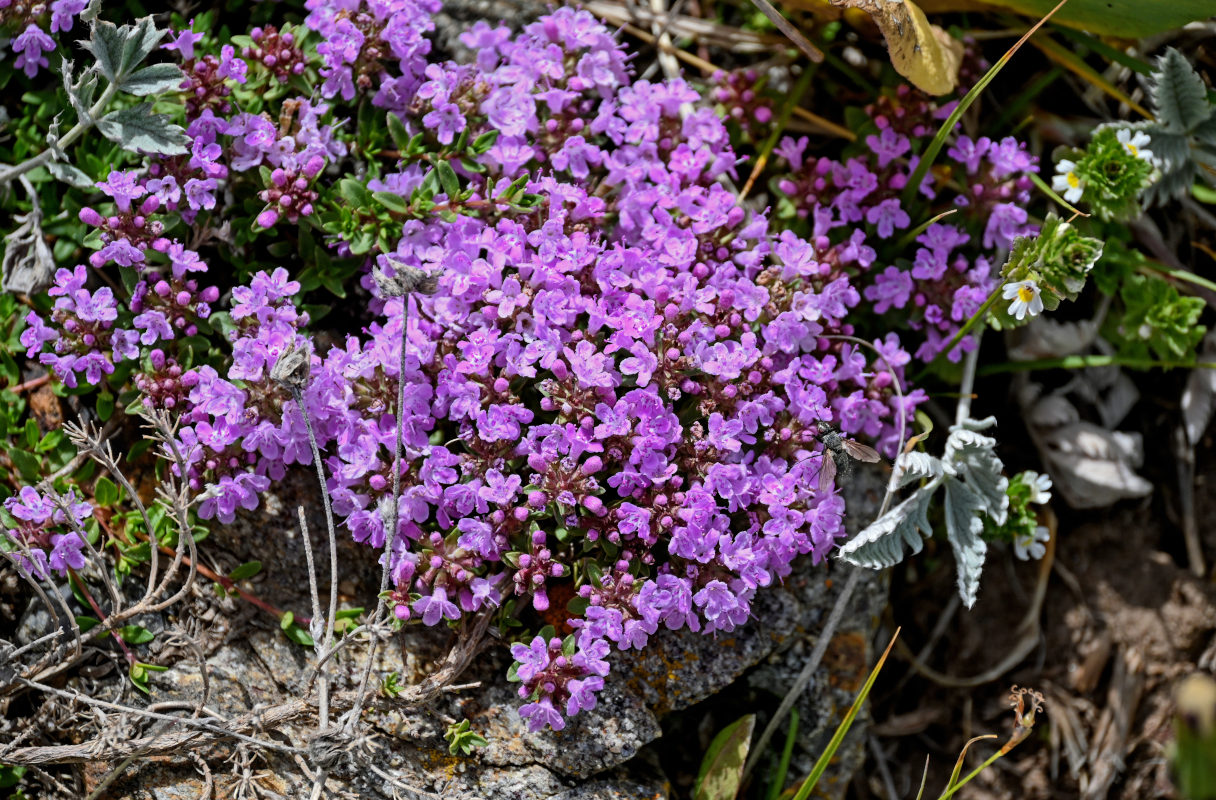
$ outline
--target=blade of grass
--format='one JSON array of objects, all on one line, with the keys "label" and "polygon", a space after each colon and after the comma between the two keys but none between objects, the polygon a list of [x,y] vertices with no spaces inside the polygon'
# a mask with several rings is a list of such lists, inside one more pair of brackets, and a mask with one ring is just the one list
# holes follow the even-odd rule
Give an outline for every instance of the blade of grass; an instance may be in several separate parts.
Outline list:
[{"label": "blade of grass", "polygon": [[959,755],[947,785],[947,789],[953,788],[958,780],[959,775],[963,766],[966,754],[971,745],[981,740],[1000,738],[995,734],[988,734],[974,737],[965,743]]},{"label": "blade of grass", "polygon": [[1216,292],[1216,283],[1213,282],[1187,270],[1177,269],[1171,268],[1165,265],[1154,262],[1148,262],[1145,266],[1145,270],[1156,272],[1178,280],[1189,282],[1202,287],[1211,291]]},{"label": "blade of grass", "polygon": [[1120,64],[1144,76],[1151,76],[1153,72],[1152,65],[1104,42],[1100,39],[1082,31],[1059,25],[1052,25],[1052,32],[1062,36],[1086,47],[1110,61]]},{"label": "blade of grass", "polygon": [[1075,355],[1052,359],[1044,359],[1021,362],[1006,362],[979,367],[978,374],[983,376],[997,374],[1044,369],[1078,369],[1090,367],[1122,366],[1139,369],[1172,369],[1176,368],[1189,369],[1201,368],[1206,369],[1216,369],[1216,362],[1200,362],[1160,361],[1152,359],[1101,355]]},{"label": "blade of grass", "polygon": [[765,167],[770,156],[786,127],[794,108],[798,107],[802,97],[805,93],[816,70],[815,65],[806,68],[784,103],[771,133],[759,152],[750,174],[737,199],[737,204],[742,205]]},{"label": "blade of grass", "polygon": [[930,761],[930,758],[927,754],[925,761],[925,765],[922,774],[922,778],[916,799],[917,800],[922,800],[927,780],[928,769]]},{"label": "blade of grass", "polygon": [[1154,119],[1152,114],[1108,81],[1099,73],[1080,58],[1077,54],[1048,37],[1044,37],[1033,41],[1034,46],[1043,52],[1049,59],[1080,77],[1112,98],[1128,106],[1147,119]]},{"label": "blade of grass", "polygon": [[957,212],[958,209],[950,209],[929,219],[916,227],[904,235],[898,242],[897,247],[900,250],[907,248],[916,238],[926,231],[929,226]]},{"label": "blade of grass", "polygon": [[898,627],[889,644],[873,669],[837,730],[814,766],[811,773],[801,786],[793,800],[806,800],[838,749],[870,691],[900,633]]},{"label": "blade of grass", "polygon": [[769,784],[765,800],[777,800],[784,786],[788,772],[799,723],[799,715],[797,709],[791,709],[789,726],[779,762]]},{"label": "blade of grass", "polygon": [[996,62],[964,97],[940,127],[937,133],[920,157],[919,162],[901,196],[902,205],[906,208],[910,208],[915,200],[925,176],[943,147],[946,140],[963,114],[1031,36],[1051,18],[1069,0],[1062,0],[1045,16],[1033,26]]},{"label": "blade of grass", "polygon": [[817,48],[791,23],[767,0],[752,0],[752,2],[774,25],[803,51],[811,61],[817,64],[824,60],[824,54]]}]

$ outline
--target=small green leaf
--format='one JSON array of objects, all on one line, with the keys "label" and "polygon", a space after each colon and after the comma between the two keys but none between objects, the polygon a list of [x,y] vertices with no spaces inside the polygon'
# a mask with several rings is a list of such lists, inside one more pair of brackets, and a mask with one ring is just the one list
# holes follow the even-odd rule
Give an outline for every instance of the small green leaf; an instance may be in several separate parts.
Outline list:
[{"label": "small green leaf", "polygon": [[233,570],[229,575],[230,580],[235,581],[245,580],[258,574],[262,568],[262,562],[254,560],[242,564]]},{"label": "small green leaf", "polygon": [[755,723],[755,714],[748,714],[732,723],[717,734],[711,743],[702,761],[694,792],[694,800],[735,800],[741,785],[743,768],[746,762]]},{"label": "small green leaf", "polygon": [[458,177],[450,163],[445,160],[441,160],[435,165],[436,172],[444,193],[448,196],[449,201],[455,200],[460,195],[460,186]]},{"label": "small green leaf", "polygon": [[155,639],[155,634],[138,625],[128,625],[119,629],[119,634],[123,640],[129,644],[133,644],[137,645],[149,643]]},{"label": "small green leaf", "polygon": [[94,486],[94,496],[97,504],[104,507],[108,507],[113,505],[119,500],[119,492],[118,487],[108,478],[103,476],[98,478]]},{"label": "small green leaf", "polygon": [[41,460],[30,452],[16,448],[10,448],[8,452],[9,457],[24,480],[31,482],[36,481],[41,475]]},{"label": "small green leaf", "polygon": [[315,644],[313,638],[308,632],[298,625],[294,624],[283,630],[285,634],[290,641],[302,646],[311,647]]},{"label": "small green leaf", "polygon": [[100,623],[100,620],[90,616],[85,616],[79,615],[75,617],[76,623],[81,632],[86,632]]},{"label": "small green leaf", "polygon": [[403,214],[408,213],[409,207],[405,199],[399,195],[390,192],[382,191],[378,191],[373,194],[374,199],[382,206],[392,211]]}]

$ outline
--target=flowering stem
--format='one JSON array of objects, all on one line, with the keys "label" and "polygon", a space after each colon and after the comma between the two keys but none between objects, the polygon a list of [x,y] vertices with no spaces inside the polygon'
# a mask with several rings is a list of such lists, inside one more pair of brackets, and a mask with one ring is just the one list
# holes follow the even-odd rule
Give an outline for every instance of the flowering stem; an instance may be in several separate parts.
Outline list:
[{"label": "flowering stem", "polygon": [[1061,196],[1035,172],[1028,170],[1027,174],[1035,185],[1057,203],[1066,209],[1073,213],[1074,217],[1078,215],[1084,217],[1089,217],[1090,215],[1080,211],[1070,204]]},{"label": "flowering stem", "polygon": [[992,292],[982,305],[964,324],[955,334],[946,346],[935,355],[914,379],[913,383],[919,383],[927,376],[938,361],[954,349],[971,330],[985,318],[988,312],[1001,296],[1001,291],[1004,285],[1004,280],[994,288]]},{"label": "flowering stem", "polygon": [[[378,625],[387,607],[387,594],[391,571],[392,556],[399,525],[399,506],[401,475],[401,457],[403,446],[403,412],[405,397],[405,382],[410,293],[402,295],[402,324],[395,429],[393,468],[393,490],[391,510],[391,526],[386,535],[380,590],[375,611],[370,620],[372,626]],[[379,641],[373,630],[370,650],[355,705],[356,711],[349,716],[346,729],[351,730],[362,706]]]},{"label": "flowering stem", "polygon": [[1078,369],[1090,367],[1120,366],[1141,369],[1157,369],[1192,368],[1216,369],[1216,362],[1159,361],[1154,359],[1129,357],[1114,355],[1075,355],[1059,358],[1017,362],[1009,362],[988,365],[978,370],[980,376],[1041,369]]},{"label": "flowering stem", "polygon": [[0,172],[0,185],[4,185],[24,174],[53,160],[54,152],[63,150],[72,144],[96,124],[98,117],[119,90],[116,84],[110,83],[95,104],[88,109],[84,117],[52,146],[38,154],[16,165],[12,165]]}]

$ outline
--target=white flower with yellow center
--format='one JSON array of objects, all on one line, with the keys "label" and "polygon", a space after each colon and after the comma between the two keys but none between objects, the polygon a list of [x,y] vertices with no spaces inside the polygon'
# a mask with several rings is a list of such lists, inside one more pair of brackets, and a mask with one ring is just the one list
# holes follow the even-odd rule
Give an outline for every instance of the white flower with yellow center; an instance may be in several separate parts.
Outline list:
[{"label": "white flower with yellow center", "polygon": [[1050,541],[1050,533],[1045,526],[1037,526],[1033,533],[1024,535],[1014,535],[1013,544],[1016,557],[1022,560],[1039,560],[1046,554],[1046,543]]},{"label": "white flower with yellow center", "polygon": [[1076,163],[1070,160],[1062,159],[1056,165],[1057,174],[1053,177],[1052,189],[1061,194],[1067,203],[1076,203],[1081,199],[1083,192],[1083,184],[1076,172]]},{"label": "white flower with yellow center", "polygon": [[1044,308],[1039,288],[1033,280],[1025,280],[1006,284],[1003,288],[1002,296],[1005,299],[1014,301],[1009,305],[1009,313],[1021,322],[1027,315],[1034,316],[1042,312]]},{"label": "white flower with yellow center", "polygon": [[1117,140],[1131,156],[1154,164],[1154,154],[1146,148],[1151,142],[1149,135],[1143,131],[1137,131],[1133,133],[1131,129],[1124,128],[1117,131]]}]

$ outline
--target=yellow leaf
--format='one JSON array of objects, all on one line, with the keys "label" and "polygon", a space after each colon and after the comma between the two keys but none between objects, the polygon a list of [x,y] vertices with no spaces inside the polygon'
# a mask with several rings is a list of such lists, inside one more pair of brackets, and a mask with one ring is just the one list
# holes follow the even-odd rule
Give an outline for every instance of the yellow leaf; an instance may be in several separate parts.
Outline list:
[{"label": "yellow leaf", "polygon": [[963,45],[938,27],[930,24],[921,9],[910,0],[831,0],[832,5],[843,8],[858,8],[868,13],[884,34],[892,64],[897,72],[909,80],[913,85],[931,95],[951,93],[957,84],[958,74],[963,54]]}]

